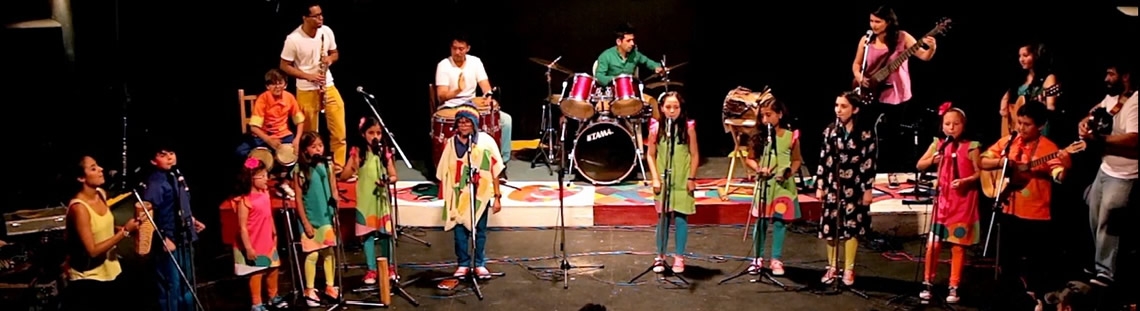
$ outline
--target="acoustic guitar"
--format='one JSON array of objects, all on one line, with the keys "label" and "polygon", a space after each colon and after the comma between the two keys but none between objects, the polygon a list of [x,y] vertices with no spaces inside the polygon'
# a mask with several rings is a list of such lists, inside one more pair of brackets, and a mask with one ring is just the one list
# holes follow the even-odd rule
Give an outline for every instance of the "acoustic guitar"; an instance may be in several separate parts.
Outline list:
[{"label": "acoustic guitar", "polygon": [[[852,86],[855,92],[861,96],[864,102],[872,102],[883,92],[893,87],[893,85],[884,82],[892,73],[896,72],[901,65],[918,51],[924,45],[919,37],[920,41],[900,53],[889,61],[884,63],[880,58],[876,63],[870,64],[864,69],[863,76],[864,83],[860,83],[857,79],[853,81]],[[932,30],[925,34],[923,37],[944,34],[949,30],[952,21],[950,18],[942,17]]]},{"label": "acoustic guitar", "polygon": [[[1016,113],[1028,100],[1027,96],[1019,96],[1015,101],[1008,103],[1006,116],[1002,117],[1001,130],[1001,135],[1002,137],[1010,135],[1012,131],[1016,128]],[[1059,96],[1062,92],[1059,84],[1055,84],[1045,89],[1042,96],[1047,97]]]},{"label": "acoustic guitar", "polygon": [[[1000,201],[1006,200],[1011,193],[1021,190],[1028,184],[1032,170],[1045,164],[1049,161],[1059,157],[1064,153],[1071,154],[1077,153],[1085,150],[1087,144],[1083,141],[1077,141],[1062,149],[1037,159],[1031,161],[1025,165],[1021,165],[1011,160],[1007,169],[1007,177],[1002,177],[1000,169],[984,171],[980,173],[980,183],[985,196],[991,198],[996,198]],[[1002,189],[997,189],[1000,185]]]}]

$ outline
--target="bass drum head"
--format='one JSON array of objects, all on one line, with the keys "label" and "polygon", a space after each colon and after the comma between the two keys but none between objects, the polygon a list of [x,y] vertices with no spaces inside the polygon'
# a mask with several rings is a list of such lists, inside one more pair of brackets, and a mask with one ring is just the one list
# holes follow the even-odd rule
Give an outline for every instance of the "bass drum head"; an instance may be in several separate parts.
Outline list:
[{"label": "bass drum head", "polygon": [[636,163],[635,144],[633,137],[626,128],[612,122],[602,122],[587,125],[577,136],[574,143],[574,162],[577,172],[584,178],[595,184],[605,185],[614,184],[620,182],[631,173]]}]

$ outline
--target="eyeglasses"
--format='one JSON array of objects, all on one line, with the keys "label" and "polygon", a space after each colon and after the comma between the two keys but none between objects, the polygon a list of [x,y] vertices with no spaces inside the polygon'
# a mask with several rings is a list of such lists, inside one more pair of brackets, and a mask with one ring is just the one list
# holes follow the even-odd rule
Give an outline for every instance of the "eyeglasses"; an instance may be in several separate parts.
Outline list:
[{"label": "eyeglasses", "polygon": [[323,17],[323,13],[324,12],[312,15],[307,16],[307,17],[312,18],[316,18]]}]

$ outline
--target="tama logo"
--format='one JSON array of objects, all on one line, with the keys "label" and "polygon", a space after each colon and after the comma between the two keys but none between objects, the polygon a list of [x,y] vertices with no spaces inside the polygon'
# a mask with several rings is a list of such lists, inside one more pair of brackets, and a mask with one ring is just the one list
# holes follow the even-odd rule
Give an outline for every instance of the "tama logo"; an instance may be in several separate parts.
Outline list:
[{"label": "tama logo", "polygon": [[613,135],[613,131],[610,129],[604,129],[604,130],[597,132],[588,134],[587,139],[587,141],[592,141],[603,138],[608,136]]}]

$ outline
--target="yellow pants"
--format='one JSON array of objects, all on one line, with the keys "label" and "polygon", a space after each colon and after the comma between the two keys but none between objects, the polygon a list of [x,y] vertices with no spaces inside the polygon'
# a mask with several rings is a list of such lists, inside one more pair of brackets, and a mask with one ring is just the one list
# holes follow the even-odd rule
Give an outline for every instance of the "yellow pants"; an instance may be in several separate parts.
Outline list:
[{"label": "yellow pants", "polygon": [[[334,163],[343,166],[346,161],[346,152],[347,148],[344,103],[340,94],[335,86],[327,86],[326,91],[325,116],[329,134],[328,148],[332,150],[334,155]],[[321,111],[319,91],[313,90],[311,91],[298,91],[296,96],[301,110],[305,118],[303,131],[312,131],[319,132],[319,116]],[[299,142],[300,133],[297,136]]]}]

